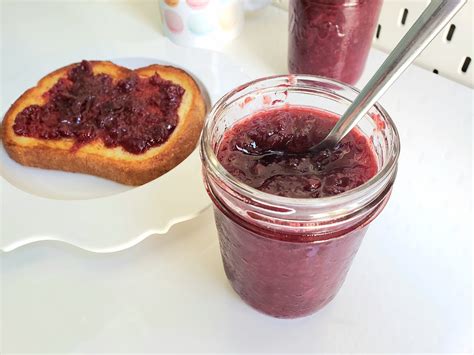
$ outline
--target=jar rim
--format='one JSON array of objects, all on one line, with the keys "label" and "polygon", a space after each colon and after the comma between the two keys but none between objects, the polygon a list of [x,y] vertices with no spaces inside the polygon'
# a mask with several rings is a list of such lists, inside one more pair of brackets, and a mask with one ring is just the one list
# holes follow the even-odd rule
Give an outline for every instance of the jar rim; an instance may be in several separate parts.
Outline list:
[{"label": "jar rim", "polygon": [[[393,133],[393,151],[388,160],[377,172],[373,177],[361,185],[355,188],[336,195],[316,198],[299,198],[280,196],[261,191],[242,182],[227,171],[219,161],[211,143],[211,135],[213,127],[213,118],[217,117],[219,112],[228,100],[240,92],[253,86],[276,80],[283,80],[288,83],[287,90],[300,80],[318,82],[326,84],[330,87],[335,84],[358,95],[361,91],[350,85],[337,80],[314,75],[291,74],[269,76],[253,80],[238,87],[226,94],[217,101],[208,114],[204,126],[200,144],[201,155],[203,162],[213,176],[222,181],[232,189],[242,195],[255,200],[265,202],[271,201],[271,205],[290,206],[301,208],[308,207],[326,209],[349,204],[355,201],[364,199],[368,191],[383,191],[397,169],[397,163],[400,152],[400,143],[398,131],[391,117],[379,103],[375,103],[373,107],[387,122]],[[333,91],[328,91],[334,94],[352,102],[353,101]]]}]

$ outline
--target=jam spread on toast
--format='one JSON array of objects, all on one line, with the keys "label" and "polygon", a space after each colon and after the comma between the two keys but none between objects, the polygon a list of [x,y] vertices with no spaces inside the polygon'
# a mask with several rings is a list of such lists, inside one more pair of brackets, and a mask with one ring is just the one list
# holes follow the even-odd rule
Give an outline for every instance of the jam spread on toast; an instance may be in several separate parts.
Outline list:
[{"label": "jam spread on toast", "polygon": [[50,140],[69,138],[76,140],[73,150],[100,138],[106,147],[111,148],[120,146],[126,151],[133,154],[140,154],[167,141],[178,124],[178,109],[185,91],[181,86],[162,78],[156,72],[152,77],[142,78],[132,72],[127,78],[116,81],[107,74],[94,74],[90,62],[83,61],[68,71],[67,77],[62,78],[49,90],[42,95],[47,102],[43,105],[30,105],[18,114],[13,125],[14,131],[17,135]]},{"label": "jam spread on toast", "polygon": [[[249,186],[265,192],[281,196],[297,198],[318,198],[336,195],[360,186],[376,174],[378,167],[375,155],[368,140],[358,129],[354,129],[333,149],[328,149],[315,153],[306,153],[313,145],[319,143],[329,132],[339,117],[328,112],[300,107],[286,107],[259,112],[240,121],[232,126],[225,132],[217,153],[218,159],[228,172]],[[276,151],[284,154],[271,154]]]}]

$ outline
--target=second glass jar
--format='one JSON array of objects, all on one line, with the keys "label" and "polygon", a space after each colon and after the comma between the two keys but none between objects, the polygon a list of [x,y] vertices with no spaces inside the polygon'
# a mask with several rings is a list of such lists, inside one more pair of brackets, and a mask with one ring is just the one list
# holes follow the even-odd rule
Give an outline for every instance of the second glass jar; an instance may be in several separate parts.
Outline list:
[{"label": "second glass jar", "polygon": [[374,34],[383,0],[292,0],[289,5],[289,31],[288,68],[290,73],[299,74],[314,74],[338,80],[354,85],[359,79],[363,71]]}]

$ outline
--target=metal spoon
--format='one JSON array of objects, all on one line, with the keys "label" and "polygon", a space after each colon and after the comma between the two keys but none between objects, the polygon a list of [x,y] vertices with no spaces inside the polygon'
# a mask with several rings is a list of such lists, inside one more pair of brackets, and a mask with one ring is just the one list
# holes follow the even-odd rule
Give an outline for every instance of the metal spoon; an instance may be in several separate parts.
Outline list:
[{"label": "metal spoon", "polygon": [[357,123],[415,59],[428,45],[434,38],[445,26],[449,21],[465,4],[468,0],[433,0],[420,16],[393,50],[375,74],[369,81],[347,110],[341,117],[325,139],[318,144],[310,148],[310,152],[314,152],[334,147]]}]

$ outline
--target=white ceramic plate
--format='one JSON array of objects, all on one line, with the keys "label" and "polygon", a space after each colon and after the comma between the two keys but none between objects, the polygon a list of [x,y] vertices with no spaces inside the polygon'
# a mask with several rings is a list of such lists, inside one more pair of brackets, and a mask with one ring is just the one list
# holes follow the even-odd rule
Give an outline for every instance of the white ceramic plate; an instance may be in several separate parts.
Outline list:
[{"label": "white ceramic plate", "polygon": [[[8,157],[2,145],[0,149],[0,210],[1,222],[0,247],[2,251],[10,251],[25,244],[46,240],[59,240],[90,251],[99,252],[111,252],[126,249],[153,234],[165,234],[172,225],[195,217],[210,204],[201,179],[199,155],[197,149],[183,162],[165,175],[149,183],[139,187],[131,187],[93,176],[26,167],[16,163]],[[240,68],[230,63],[227,58],[217,52],[178,47],[170,44],[160,52],[159,58],[120,58],[111,60],[116,63],[133,69],[155,63],[172,65],[183,68],[196,78],[207,98],[208,104],[212,104],[227,91],[249,80]],[[38,73],[37,80],[46,73]]]}]

